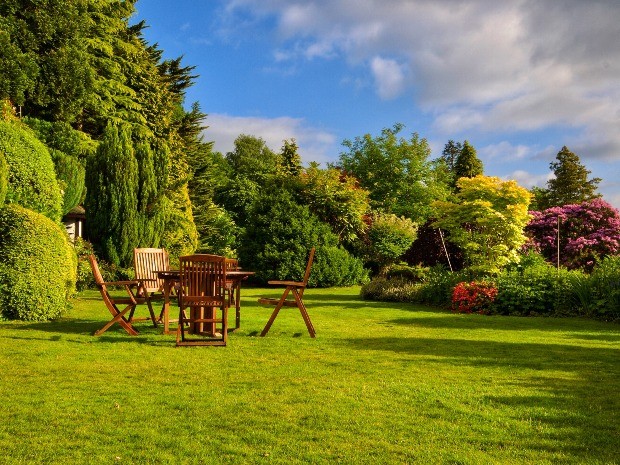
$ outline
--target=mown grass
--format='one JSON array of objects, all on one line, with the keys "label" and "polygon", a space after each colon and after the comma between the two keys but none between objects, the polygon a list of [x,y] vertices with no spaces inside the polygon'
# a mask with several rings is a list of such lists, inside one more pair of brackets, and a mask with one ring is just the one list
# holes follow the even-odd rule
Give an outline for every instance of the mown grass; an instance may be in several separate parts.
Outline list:
[{"label": "mown grass", "polygon": [[73,310],[62,320],[49,323],[0,322],[0,388],[2,392],[0,438],[3,464],[148,464],[293,463],[342,464],[614,464],[620,456],[620,429],[618,391],[620,376],[620,326],[582,319],[523,318],[461,315],[414,305],[360,301],[359,288],[308,290],[305,299],[318,336],[311,340],[297,310],[284,309],[265,338],[257,337],[272,311],[255,303],[259,295],[277,296],[277,290],[245,288],[242,292],[242,330],[230,335],[228,347],[175,348],[174,339],[143,323],[139,337],[129,337],[117,326],[98,338],[91,335],[110,317],[96,292],[85,292],[75,302]]}]

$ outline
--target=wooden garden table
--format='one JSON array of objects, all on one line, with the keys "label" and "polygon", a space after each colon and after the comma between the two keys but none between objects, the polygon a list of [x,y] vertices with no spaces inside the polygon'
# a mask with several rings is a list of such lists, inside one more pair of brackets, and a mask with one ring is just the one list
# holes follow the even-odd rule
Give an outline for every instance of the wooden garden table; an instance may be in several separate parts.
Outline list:
[{"label": "wooden garden table", "polygon": [[[164,270],[162,271],[156,271],[158,277],[164,280],[164,300],[162,312],[159,320],[163,320],[164,328],[164,334],[171,334],[177,331],[170,331],[169,326],[170,322],[175,322],[179,320],[170,320],[169,314],[170,306],[170,297],[175,286],[180,280],[180,270]],[[252,271],[240,270],[231,270],[226,272],[226,279],[232,281],[232,288],[231,292],[234,292],[235,312],[235,325],[233,332],[240,328],[240,298],[241,282],[245,280],[256,273]]]}]

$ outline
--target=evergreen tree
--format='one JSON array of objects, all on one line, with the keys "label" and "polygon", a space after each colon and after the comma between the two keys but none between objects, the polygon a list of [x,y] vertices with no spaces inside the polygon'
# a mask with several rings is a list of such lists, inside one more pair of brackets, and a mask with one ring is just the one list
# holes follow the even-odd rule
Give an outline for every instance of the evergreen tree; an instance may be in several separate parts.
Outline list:
[{"label": "evergreen tree", "polygon": [[143,140],[135,144],[135,154],[138,166],[138,190],[137,203],[138,243],[140,247],[159,247],[165,223],[165,216],[163,199],[162,184],[161,180],[166,179],[167,173],[167,166],[162,166],[162,161],[167,162],[168,158],[165,146],[153,150],[147,141]]},{"label": "evergreen tree", "polygon": [[295,177],[300,175],[302,168],[301,158],[298,152],[298,147],[294,138],[289,140],[285,140],[281,150],[280,157],[282,175]]},{"label": "evergreen tree", "polygon": [[456,162],[459,156],[463,149],[463,144],[459,142],[455,142],[454,140],[449,140],[444,147],[441,157],[450,171],[454,173]]},{"label": "evergreen tree", "polygon": [[475,148],[466,140],[463,144],[460,152],[455,162],[454,166],[455,184],[461,177],[472,178],[479,175],[482,175],[484,170],[482,161],[477,156]]},{"label": "evergreen tree", "polygon": [[138,208],[139,170],[128,126],[119,127],[111,124],[106,129],[102,140],[95,154],[89,158],[86,171],[87,196],[84,203],[89,218],[85,225],[86,234],[102,257],[119,266],[127,267],[131,265],[133,257],[133,249],[138,246],[139,237],[137,216]]},{"label": "evergreen tree", "polygon": [[537,198],[539,204],[539,208],[543,209],[555,206],[561,206],[571,204],[577,204],[600,197],[596,192],[597,186],[601,179],[597,178],[587,179],[591,172],[584,167],[581,163],[579,157],[564,146],[556,156],[556,161],[550,162],[550,167],[556,177],[549,180],[547,184],[547,189],[543,197],[543,201]]}]

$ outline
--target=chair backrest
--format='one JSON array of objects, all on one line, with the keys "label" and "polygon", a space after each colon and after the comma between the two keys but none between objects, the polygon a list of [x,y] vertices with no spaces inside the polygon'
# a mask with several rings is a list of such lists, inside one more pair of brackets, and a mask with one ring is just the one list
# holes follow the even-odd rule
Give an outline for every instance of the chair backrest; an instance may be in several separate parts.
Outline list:
[{"label": "chair backrest", "polygon": [[114,305],[114,299],[110,295],[105,282],[99,268],[97,260],[94,254],[89,255],[89,260],[93,274],[96,284],[100,291],[102,297],[109,309]]},{"label": "chair backrest", "polygon": [[224,295],[226,280],[226,258],[221,256],[205,254],[199,254],[180,257],[180,303],[182,308],[190,306],[223,306],[227,304],[227,299]]},{"label": "chair backrest", "polygon": [[150,293],[163,291],[164,285],[164,280],[159,278],[156,272],[169,270],[169,257],[167,251],[162,248],[134,248],[134,266],[136,279],[144,280],[146,291]]},{"label": "chair backrest", "polygon": [[89,254],[89,260],[92,272],[96,283],[98,287],[102,287],[102,285],[105,289],[105,282],[100,271],[97,260],[95,256],[96,255],[91,254],[90,256]]},{"label": "chair backrest", "polygon": [[[306,268],[303,278],[303,281],[304,285],[307,285],[311,271],[312,266],[315,253],[315,247],[312,247],[310,251]],[[300,290],[300,296],[303,296],[303,292],[305,289],[305,287]]]},{"label": "chair backrest", "polygon": [[230,258],[226,258],[226,269],[230,271],[235,270],[237,270],[238,266],[238,260],[236,259]]}]

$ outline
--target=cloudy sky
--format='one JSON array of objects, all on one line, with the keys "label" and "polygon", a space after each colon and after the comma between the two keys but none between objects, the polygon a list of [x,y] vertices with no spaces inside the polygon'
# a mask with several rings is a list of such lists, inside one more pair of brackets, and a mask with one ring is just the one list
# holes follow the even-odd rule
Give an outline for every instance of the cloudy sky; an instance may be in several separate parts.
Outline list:
[{"label": "cloudy sky", "polygon": [[381,129],[403,122],[407,138],[415,131],[430,142],[434,156],[439,156],[447,140],[470,141],[485,164],[485,174],[518,180],[524,187],[544,186],[550,174],[549,164],[564,144],[577,154],[593,175],[603,179],[598,188],[609,202],[620,208],[620,23],[620,0],[588,0],[469,0],[298,0],[138,0],[135,20],[145,20],[149,27],[144,34],[150,43],[157,42],[167,58],[184,57],[183,64],[195,66],[199,78],[188,92],[187,103],[198,102],[208,116],[205,136],[222,154],[232,149],[234,140],[240,133],[262,137],[273,150],[279,150],[284,139],[296,138],[303,160],[323,163],[337,160],[344,139],[380,134]]}]

